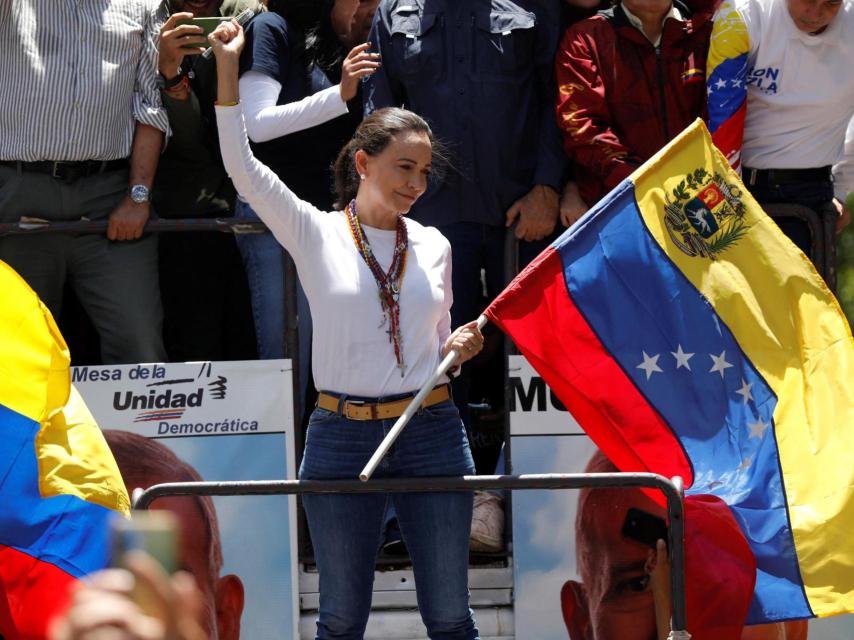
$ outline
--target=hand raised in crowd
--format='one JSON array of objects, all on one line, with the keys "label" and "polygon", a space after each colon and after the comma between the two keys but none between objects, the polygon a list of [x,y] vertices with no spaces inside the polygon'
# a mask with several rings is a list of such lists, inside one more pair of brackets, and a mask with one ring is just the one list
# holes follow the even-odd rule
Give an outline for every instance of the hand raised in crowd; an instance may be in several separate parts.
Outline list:
[{"label": "hand raised in crowd", "polygon": [[455,363],[459,365],[469,360],[474,357],[482,350],[484,343],[484,337],[477,325],[477,320],[466,323],[453,331],[443,345],[442,354],[443,359],[452,350],[456,350],[460,356]]},{"label": "hand raised in crowd", "polygon": [[233,18],[231,21],[220,23],[217,27],[207,38],[216,59],[217,69],[217,105],[236,105],[239,101],[238,73],[240,54],[245,44],[245,38],[243,28]]},{"label": "hand raised in crowd", "polygon": [[245,44],[245,39],[243,29],[233,18],[230,22],[221,22],[217,27],[208,37],[208,41],[213,50],[214,54],[218,60],[233,59],[238,59]]},{"label": "hand raised in crowd", "polygon": [[368,52],[371,43],[363,43],[353,47],[342,63],[342,72],[340,86],[340,91],[343,102],[349,101],[356,96],[359,81],[373,74],[380,67],[380,54]]},{"label": "hand raised in crowd", "polygon": [[171,15],[160,29],[159,52],[159,59],[158,68],[161,75],[168,80],[178,75],[178,70],[185,55],[197,55],[204,52],[202,45],[206,42],[203,29],[197,25],[189,24],[176,24],[181,20],[188,20],[193,18],[193,14],[188,12],[179,12]]},{"label": "hand raised in crowd", "polygon": [[577,183],[571,180],[566,183],[560,199],[560,218],[562,225],[568,228],[590,209],[581,197]]},{"label": "hand raised in crowd", "polygon": [[[200,623],[205,612],[202,597],[195,584],[194,578],[185,572],[181,572],[170,578],[152,558],[141,552],[133,552],[126,556],[128,570],[110,569],[93,574],[75,591],[71,605],[65,615],[52,623],[49,636],[51,640],[201,640],[208,640]],[[141,607],[133,597],[142,592],[147,606]]]},{"label": "hand raised in crowd", "polygon": [[[840,234],[851,221],[851,212],[848,206],[844,203],[835,198],[832,200],[839,216],[836,223],[835,230],[836,234]],[[846,202],[851,201],[850,195]]]},{"label": "hand raised in crowd", "polygon": [[559,198],[557,192],[551,187],[544,185],[535,185],[533,189],[515,202],[506,212],[506,226],[510,227],[518,219],[515,235],[519,240],[532,241],[540,240],[551,234],[555,227],[559,216]]}]

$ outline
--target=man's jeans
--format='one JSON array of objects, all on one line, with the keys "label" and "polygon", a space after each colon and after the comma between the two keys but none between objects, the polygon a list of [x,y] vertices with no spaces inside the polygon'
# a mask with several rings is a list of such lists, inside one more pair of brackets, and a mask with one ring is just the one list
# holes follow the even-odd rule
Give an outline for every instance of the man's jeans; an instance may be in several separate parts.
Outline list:
[{"label": "man's jeans", "polygon": [[[381,540],[387,502],[394,504],[402,533],[413,564],[419,610],[431,640],[477,640],[479,636],[468,601],[468,547],[473,501],[471,492],[435,493],[306,495],[303,499],[319,574],[320,598],[317,639],[362,639],[370,611],[375,562]],[[451,400],[423,409],[416,414],[376,470],[374,478],[456,476],[475,473],[464,428]],[[354,421],[317,407],[311,415],[299,477],[303,479],[355,479],[396,420]]]},{"label": "man's jeans", "polygon": [[[284,250],[271,233],[261,234],[239,234],[235,236],[243,260],[250,292],[252,310],[255,327],[259,360],[285,358],[285,287]],[[297,280],[297,301],[299,353],[299,382],[301,395],[296,401],[300,418],[310,375],[310,366],[312,325],[308,302],[301,286]],[[258,221],[258,216],[248,204],[238,199],[235,208],[235,216],[239,219]]]}]

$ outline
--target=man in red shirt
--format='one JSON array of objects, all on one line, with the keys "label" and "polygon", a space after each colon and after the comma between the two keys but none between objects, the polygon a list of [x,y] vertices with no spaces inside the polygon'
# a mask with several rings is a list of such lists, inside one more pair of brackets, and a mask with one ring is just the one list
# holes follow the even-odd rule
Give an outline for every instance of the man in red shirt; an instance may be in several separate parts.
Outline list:
[{"label": "man in red shirt", "polygon": [[558,88],[557,111],[558,123],[564,135],[564,147],[572,162],[582,198],[590,207],[697,118],[706,115],[705,64],[711,28],[711,6],[692,11],[678,0],[623,0],[618,5],[574,25],[567,30],[559,47],[556,60],[556,77]]}]

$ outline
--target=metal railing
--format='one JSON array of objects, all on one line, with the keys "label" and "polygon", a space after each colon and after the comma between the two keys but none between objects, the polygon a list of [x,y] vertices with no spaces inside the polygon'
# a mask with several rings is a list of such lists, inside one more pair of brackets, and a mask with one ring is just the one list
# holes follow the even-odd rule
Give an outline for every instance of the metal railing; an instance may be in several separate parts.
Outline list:
[{"label": "metal railing", "polygon": [[545,474],[390,479],[376,479],[365,482],[358,480],[304,480],[187,482],[158,484],[136,494],[133,503],[135,509],[148,509],[155,500],[165,497],[184,496],[302,495],[307,494],[454,491],[491,490],[552,490],[594,488],[644,488],[661,490],[666,499],[668,522],[668,542],[671,565],[671,638],[690,638],[686,628],[685,582],[684,514],[682,479],[677,477],[670,480],[657,474],[643,473],[605,473],[601,474]]},{"label": "metal railing", "polygon": [[[204,231],[218,231],[239,234],[262,234],[268,230],[263,222],[229,217],[220,218],[154,219],[147,222],[144,228],[145,233]],[[107,233],[108,219],[66,221],[60,222],[43,220],[36,218],[25,218],[17,222],[0,223],[0,237],[12,235],[28,235],[54,233],[59,233],[71,235],[100,234]]]}]

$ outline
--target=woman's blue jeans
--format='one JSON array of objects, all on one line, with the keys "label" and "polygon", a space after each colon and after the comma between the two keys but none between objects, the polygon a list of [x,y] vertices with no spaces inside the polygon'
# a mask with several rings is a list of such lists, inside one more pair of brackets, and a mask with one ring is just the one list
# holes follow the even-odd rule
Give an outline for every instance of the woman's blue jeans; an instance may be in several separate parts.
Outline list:
[{"label": "woman's blue jeans", "polygon": [[[285,286],[284,249],[270,233],[262,234],[239,234],[235,236],[245,269],[251,297],[251,304],[256,334],[259,359],[277,359],[285,357]],[[299,420],[302,415],[302,405],[306,395],[310,374],[312,323],[307,299],[297,279],[297,327],[299,347],[299,371],[294,374],[299,376],[300,397],[295,399]],[[238,199],[235,208],[235,218],[258,221],[258,216],[248,204]]]},{"label": "woman's blue jeans", "polygon": [[[387,502],[394,504],[404,539],[412,561],[419,609],[431,640],[477,640],[479,636],[469,604],[468,579],[468,557],[473,498],[470,492],[306,495],[303,500],[317,562],[320,596],[317,640],[355,640],[363,638],[370,611],[376,557],[381,543]],[[450,400],[417,412],[374,473],[374,478],[456,476],[475,473],[464,428],[457,410]],[[355,421],[317,407],[311,415],[299,479],[355,479],[396,420]]]}]

